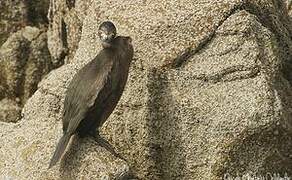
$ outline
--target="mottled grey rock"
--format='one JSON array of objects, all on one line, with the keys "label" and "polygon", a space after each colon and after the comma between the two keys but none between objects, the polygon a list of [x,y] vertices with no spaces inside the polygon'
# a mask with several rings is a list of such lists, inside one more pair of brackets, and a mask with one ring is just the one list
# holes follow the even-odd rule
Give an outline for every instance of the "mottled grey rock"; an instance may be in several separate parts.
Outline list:
[{"label": "mottled grey rock", "polygon": [[30,1],[25,1],[27,8],[27,20],[29,25],[31,25],[39,27],[47,26],[48,22],[47,16],[49,7],[50,0],[34,0],[32,1],[28,0]]},{"label": "mottled grey rock", "polygon": [[41,27],[45,26],[46,23],[48,23],[47,18],[47,14],[49,2],[49,0],[35,0],[31,1],[15,0],[1,0],[0,5],[0,46],[6,41],[11,34],[16,32],[24,27],[28,25],[34,26]]},{"label": "mottled grey rock", "polygon": [[20,119],[21,109],[18,103],[17,104],[17,100],[12,100],[5,98],[0,101],[0,121],[5,122],[16,122]]},{"label": "mottled grey rock", "polygon": [[[54,0],[56,19],[56,28],[60,28],[60,19],[65,19],[69,11],[75,13],[82,26],[82,32],[75,31],[80,40],[72,41],[72,47],[78,47],[70,63],[54,70],[39,84],[39,88],[26,104],[23,110],[23,120],[14,125],[0,123],[0,141],[6,145],[0,147],[0,174],[4,177],[31,179],[80,179],[115,178],[120,174],[129,173],[129,169],[141,179],[221,179],[225,176],[263,175],[277,173],[282,176],[292,176],[291,139],[292,125],[291,56],[292,52],[291,25],[284,2],[275,0],[254,0],[250,1],[232,0],[213,1],[209,0],[189,1],[111,1],[97,0],[88,5],[79,1],[66,1]],[[67,87],[76,72],[96,55],[100,48],[97,37],[97,29],[100,22],[110,19],[115,23],[120,34],[132,36],[135,49],[135,55],[126,89],[118,106],[102,129],[102,133],[125,159],[128,163],[115,158],[94,143],[91,139],[74,139],[60,165],[50,171],[46,169],[62,130],[61,122],[63,103]],[[70,35],[60,36],[57,31],[50,43],[63,46],[63,38]],[[75,21],[65,21],[67,33],[69,28]]]},{"label": "mottled grey rock", "polygon": [[291,20],[292,16],[292,1],[290,0],[286,0],[287,5],[286,3],[287,7],[287,9]]},{"label": "mottled grey rock", "polygon": [[[12,103],[14,105],[11,107],[13,110],[15,105],[22,107],[28,98],[36,91],[38,83],[42,78],[45,75],[54,67],[51,62],[50,55],[47,46],[47,40],[46,33],[35,27],[31,27],[27,26],[21,30],[11,35],[5,43],[1,46],[0,51],[0,99],[7,98],[11,100],[18,99],[18,102]],[[0,104],[6,107],[5,101],[1,101]],[[5,113],[1,116],[6,118],[5,111],[0,112]]]},{"label": "mottled grey rock", "polygon": [[17,0],[13,1],[9,0],[1,0],[0,5],[0,46],[5,42],[11,33],[15,32],[25,26],[27,19],[27,8],[25,2],[21,0]]},{"label": "mottled grey rock", "polygon": [[36,38],[31,41],[30,46],[30,53],[26,63],[25,72],[25,76],[23,84],[24,84],[23,91],[24,89],[23,96],[23,100],[25,103],[30,96],[36,91],[37,87],[38,84],[45,75],[49,73],[52,69],[56,68],[57,67],[53,65],[50,54],[48,50],[47,43],[47,36],[45,32],[41,32]]},{"label": "mottled grey rock", "polygon": [[0,65],[1,69],[0,73],[1,73],[0,77],[1,81],[1,86],[4,87],[4,91],[1,91],[1,97],[14,97],[18,95],[16,94],[20,94],[19,92],[21,88],[21,80],[23,76],[23,70],[26,63],[26,61],[29,55],[29,46],[30,42],[24,37],[22,35],[20,31],[19,32],[12,35],[3,45],[0,49]]},{"label": "mottled grey rock", "polygon": [[[48,40],[48,46],[53,59],[54,64],[68,63],[74,56],[80,40],[82,31],[82,15],[86,10],[83,4],[87,4],[87,8],[90,3],[86,1],[67,1],[51,0],[48,17],[49,17]],[[78,13],[74,7],[76,5],[80,11]]]},{"label": "mottled grey rock", "polygon": [[50,5],[48,16],[49,20],[49,27],[47,32],[48,38],[48,47],[53,60],[54,64],[63,63],[64,59],[68,52],[67,31],[66,25],[65,23],[62,15],[64,11],[63,6],[64,8],[65,2],[66,1],[61,1],[51,0]]}]

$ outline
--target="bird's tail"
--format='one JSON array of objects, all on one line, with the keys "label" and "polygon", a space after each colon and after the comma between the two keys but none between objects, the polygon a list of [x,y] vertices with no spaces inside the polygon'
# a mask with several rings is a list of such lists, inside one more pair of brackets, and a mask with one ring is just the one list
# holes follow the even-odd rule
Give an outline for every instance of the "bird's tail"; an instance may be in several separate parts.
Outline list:
[{"label": "bird's tail", "polygon": [[61,138],[58,143],[55,151],[53,157],[52,157],[49,165],[49,169],[55,165],[59,160],[64,152],[69,142],[71,135],[72,134],[66,133],[61,137]]}]

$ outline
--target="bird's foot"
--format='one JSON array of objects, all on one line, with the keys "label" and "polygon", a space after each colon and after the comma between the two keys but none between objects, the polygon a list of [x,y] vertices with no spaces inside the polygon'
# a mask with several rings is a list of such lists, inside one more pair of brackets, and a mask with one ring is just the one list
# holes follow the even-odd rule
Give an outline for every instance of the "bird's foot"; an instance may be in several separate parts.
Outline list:
[{"label": "bird's foot", "polygon": [[113,147],[109,142],[99,135],[99,133],[96,133],[92,134],[94,138],[94,139],[100,146],[104,148],[108,151],[113,155],[118,158],[122,159],[122,160],[126,161],[121,155],[117,153]]}]

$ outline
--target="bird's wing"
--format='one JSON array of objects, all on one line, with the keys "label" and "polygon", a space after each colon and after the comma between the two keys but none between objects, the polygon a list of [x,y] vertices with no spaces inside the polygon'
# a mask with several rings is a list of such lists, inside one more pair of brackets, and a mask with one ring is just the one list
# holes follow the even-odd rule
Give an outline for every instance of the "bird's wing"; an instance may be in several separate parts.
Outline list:
[{"label": "bird's wing", "polygon": [[64,106],[63,129],[64,132],[74,133],[82,119],[86,116],[86,114],[90,108],[94,105],[95,100],[98,95],[102,90],[109,79],[113,64],[112,57],[106,56],[99,54],[98,56],[78,72],[73,79],[69,86],[65,100]]}]

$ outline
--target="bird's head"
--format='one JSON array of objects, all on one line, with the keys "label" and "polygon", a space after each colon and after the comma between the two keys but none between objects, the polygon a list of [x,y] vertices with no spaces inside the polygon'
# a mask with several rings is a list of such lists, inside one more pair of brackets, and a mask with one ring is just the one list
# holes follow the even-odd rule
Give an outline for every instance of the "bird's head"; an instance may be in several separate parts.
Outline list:
[{"label": "bird's head", "polygon": [[106,21],[104,22],[99,26],[98,33],[101,43],[104,49],[105,48],[111,47],[111,43],[112,43],[116,36],[116,29],[115,25],[111,22],[110,21]]}]

